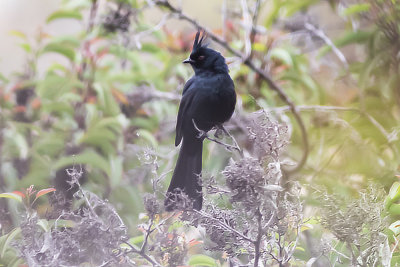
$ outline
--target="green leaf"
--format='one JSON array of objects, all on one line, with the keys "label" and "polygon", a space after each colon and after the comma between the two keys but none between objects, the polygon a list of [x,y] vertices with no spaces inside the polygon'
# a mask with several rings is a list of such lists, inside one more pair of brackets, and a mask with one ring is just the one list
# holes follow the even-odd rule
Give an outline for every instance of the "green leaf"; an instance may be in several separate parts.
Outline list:
[{"label": "green leaf", "polygon": [[13,193],[2,193],[1,195],[0,193],[0,198],[8,198],[16,200],[20,202],[22,202],[22,197],[20,195]]},{"label": "green leaf", "polygon": [[128,243],[135,245],[139,245],[139,244],[143,243],[144,239],[144,235],[139,235],[141,236],[137,236],[129,239]]},{"label": "green leaf", "polygon": [[54,163],[52,167],[55,170],[65,167],[73,165],[82,164],[88,164],[103,171],[110,177],[111,170],[108,161],[101,156],[97,153],[91,150],[86,150],[82,153],[74,156],[66,156],[61,158]]},{"label": "green leaf", "polygon": [[350,16],[355,14],[359,14],[360,13],[369,11],[370,7],[370,4],[368,3],[363,3],[361,4],[357,4],[351,5],[343,10],[341,13],[341,15],[346,16]]},{"label": "green leaf", "polygon": [[[360,31],[354,31],[356,32],[352,32],[348,33],[342,37],[334,41],[335,46],[340,47],[342,47],[351,44],[358,43],[362,43],[368,40],[373,34],[372,32]],[[331,46],[325,46],[319,51],[319,56],[323,56],[331,50]]]},{"label": "green leaf", "polygon": [[123,161],[124,161],[122,156],[116,156],[114,157],[110,157],[110,163],[111,173],[110,180],[111,188],[113,188],[119,185],[121,182],[123,174]]},{"label": "green leaf", "polygon": [[396,236],[400,234],[400,220],[396,221],[389,226],[389,228],[395,235]]},{"label": "green leaf", "polygon": [[191,266],[205,266],[216,267],[218,266],[216,261],[212,258],[206,255],[201,254],[197,254],[192,256],[191,256],[188,263]]},{"label": "green leaf", "polygon": [[53,13],[47,18],[46,22],[49,23],[55,20],[60,19],[76,19],[81,20],[82,18],[82,16],[78,10],[60,10]]},{"label": "green leaf", "polygon": [[121,125],[118,120],[114,117],[107,117],[109,118],[104,118],[100,120],[95,119],[89,124],[87,132],[84,134],[80,140],[80,142],[92,145],[101,148],[104,153],[107,154],[113,153],[115,149],[114,141],[115,143],[121,131]]},{"label": "green leaf", "polygon": [[152,147],[156,148],[158,144],[157,140],[156,139],[152,133],[144,129],[140,129],[136,131],[139,138],[142,138],[150,143]]},{"label": "green leaf", "polygon": [[56,108],[55,104],[65,108],[66,103],[57,103],[59,99],[65,95],[65,94],[70,93],[74,89],[83,87],[83,83],[75,77],[64,76],[58,75],[54,73],[49,73],[43,80],[38,83],[37,92],[42,99],[51,100],[51,103],[44,101],[43,105],[47,107]]},{"label": "green leaf", "polygon": [[400,183],[398,182],[394,182],[391,187],[388,195],[385,201],[385,208],[388,209],[389,209],[393,202],[394,202],[400,199]]},{"label": "green leaf", "polygon": [[62,55],[69,59],[70,61],[74,61],[75,57],[75,52],[72,48],[62,43],[55,42],[47,44],[44,48],[43,47],[42,53],[46,53],[51,52],[57,53]]},{"label": "green leaf", "polygon": [[400,182],[394,182],[390,189],[389,193],[389,197],[394,201],[398,200],[400,197]]},{"label": "green leaf", "polygon": [[392,215],[400,215],[400,204],[393,204],[391,205],[390,205],[389,209],[389,213]]},{"label": "green leaf", "polygon": [[19,44],[20,47],[28,53],[32,52],[31,51],[31,46],[27,43],[23,43]]},{"label": "green leaf", "polygon": [[11,232],[7,234],[7,236],[3,242],[1,243],[0,250],[0,258],[3,258],[7,249],[8,248],[10,243],[15,237],[21,233],[21,229],[20,228],[16,228],[11,231]]},{"label": "green leaf", "polygon": [[101,107],[104,111],[106,115],[114,116],[119,114],[120,112],[120,108],[115,98],[112,93],[111,89],[106,87],[102,84],[101,84],[97,82],[95,83],[94,84],[94,89],[96,90],[99,103]]},{"label": "green leaf", "polygon": [[18,37],[22,39],[27,40],[27,38],[26,34],[23,33],[23,32],[15,30],[13,30],[9,32],[10,35]]},{"label": "green leaf", "polygon": [[282,48],[275,48],[273,49],[272,49],[270,54],[271,58],[277,59],[286,65],[291,66],[293,66],[293,61],[291,56],[289,52],[286,50]]}]

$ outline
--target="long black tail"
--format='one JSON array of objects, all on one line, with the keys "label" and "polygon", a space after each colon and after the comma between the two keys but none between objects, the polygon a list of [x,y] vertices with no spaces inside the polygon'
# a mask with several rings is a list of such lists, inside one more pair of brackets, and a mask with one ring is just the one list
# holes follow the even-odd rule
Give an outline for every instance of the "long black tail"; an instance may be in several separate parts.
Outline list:
[{"label": "long black tail", "polygon": [[174,172],[167,193],[167,197],[165,200],[164,204],[167,211],[171,211],[176,209],[180,209],[185,206],[184,199],[181,193],[186,194],[193,203],[193,208],[199,210],[202,208],[202,188],[200,182],[200,178],[202,167],[202,152],[203,140],[196,137],[190,138],[184,137]]}]

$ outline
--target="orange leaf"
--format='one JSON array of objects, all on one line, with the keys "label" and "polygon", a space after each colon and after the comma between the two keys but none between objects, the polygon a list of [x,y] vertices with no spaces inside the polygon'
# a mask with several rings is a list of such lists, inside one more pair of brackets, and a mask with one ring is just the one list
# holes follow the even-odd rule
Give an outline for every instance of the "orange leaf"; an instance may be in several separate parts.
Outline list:
[{"label": "orange leaf", "polygon": [[112,94],[119,102],[124,104],[126,105],[130,104],[129,103],[126,97],[123,93],[118,90],[114,88],[113,87],[111,91],[112,93]]},{"label": "orange leaf", "polygon": [[189,247],[195,246],[195,245],[203,243],[202,241],[199,241],[195,239],[191,239],[193,240],[190,240],[188,246],[189,244]]},{"label": "orange leaf", "polygon": [[19,191],[14,191],[11,193],[21,196],[23,199],[25,196],[25,194]]},{"label": "orange leaf", "polygon": [[41,104],[41,102],[39,98],[35,98],[34,100],[33,98],[31,105],[33,109],[37,109],[40,108]]},{"label": "orange leaf", "polygon": [[52,192],[56,191],[56,189],[54,188],[46,188],[48,189],[43,189],[37,192],[36,197],[36,198],[40,198],[39,197],[49,193]]},{"label": "orange leaf", "polygon": [[22,105],[21,105],[14,107],[14,112],[17,113],[21,113],[26,112],[26,107]]}]

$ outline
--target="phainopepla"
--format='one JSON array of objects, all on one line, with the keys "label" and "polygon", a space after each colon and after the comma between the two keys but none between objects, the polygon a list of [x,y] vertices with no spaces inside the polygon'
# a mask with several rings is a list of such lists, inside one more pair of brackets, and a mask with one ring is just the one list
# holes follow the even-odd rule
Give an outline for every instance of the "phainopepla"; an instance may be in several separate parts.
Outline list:
[{"label": "phainopepla", "polygon": [[193,77],[187,81],[184,87],[177,117],[175,145],[178,146],[182,141],[182,144],[174,172],[167,193],[167,197],[164,204],[167,211],[171,211],[180,207],[186,204],[178,202],[183,202],[182,193],[188,196],[193,203],[193,208],[199,210],[202,208],[202,189],[200,181],[200,176],[202,168],[202,147],[205,136],[200,134],[199,130],[206,132],[230,119],[234,111],[236,100],[236,94],[234,88],[234,84],[228,73],[228,67],[225,62],[225,58],[218,52],[202,44],[205,33],[199,41],[200,31],[198,31],[195,37],[192,52],[189,58],[182,62],[191,65],[195,73]]}]

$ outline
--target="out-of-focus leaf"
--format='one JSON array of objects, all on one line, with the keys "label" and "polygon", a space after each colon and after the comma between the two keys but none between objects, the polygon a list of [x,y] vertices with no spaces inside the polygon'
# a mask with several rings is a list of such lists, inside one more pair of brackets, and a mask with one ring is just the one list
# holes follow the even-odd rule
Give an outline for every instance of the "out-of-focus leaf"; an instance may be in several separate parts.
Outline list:
[{"label": "out-of-focus leaf", "polygon": [[110,165],[111,171],[110,180],[111,188],[113,188],[117,186],[121,183],[123,172],[123,158],[120,156],[111,156],[109,162],[110,160]]},{"label": "out-of-focus leaf", "polygon": [[20,47],[24,50],[26,51],[24,52],[30,53],[31,51],[31,46],[27,43],[23,43],[19,44]]},{"label": "out-of-focus leaf", "polygon": [[50,43],[43,48],[43,53],[52,52],[60,54],[66,57],[71,61],[74,61],[75,57],[75,51],[72,49],[59,43]]},{"label": "out-of-focus leaf", "polygon": [[48,189],[43,189],[37,192],[36,197],[36,199],[35,200],[40,197],[49,193],[56,191],[56,189],[54,188],[46,188]]},{"label": "out-of-focus leaf", "polygon": [[[362,43],[366,41],[371,37],[373,33],[372,32],[362,31],[357,31],[353,32],[349,32],[347,33],[342,37],[334,41],[334,44],[338,47],[342,47],[351,44],[358,43]],[[329,46],[325,46],[320,50],[319,55],[322,56],[331,51],[331,47]]]},{"label": "out-of-focus leaf", "polygon": [[[40,97],[44,101],[43,105],[47,107],[51,107],[51,103],[46,102],[46,100],[51,100],[51,102],[56,101],[61,97],[68,93],[70,93],[73,89],[78,88],[82,88],[83,86],[82,82],[75,77],[64,76],[58,75],[54,73],[49,73],[43,80],[38,83],[38,86],[36,91]],[[62,103],[56,103],[62,106]]]},{"label": "out-of-focus leaf", "polygon": [[385,204],[386,208],[390,208],[388,207],[394,202],[400,199],[400,183],[398,182],[394,182],[391,187],[387,198]]},{"label": "out-of-focus leaf", "polygon": [[80,142],[96,146],[100,148],[107,154],[113,153],[114,149],[113,141],[114,142],[116,141],[121,130],[121,126],[117,118],[113,117],[109,117],[94,121],[90,123],[86,133],[81,137]]},{"label": "out-of-focus leaf", "polygon": [[89,8],[91,4],[91,1],[83,0],[70,0],[65,3],[65,8],[68,10],[73,10],[78,9]]},{"label": "out-of-focus leaf", "polygon": [[282,48],[275,48],[271,50],[270,54],[271,58],[276,59],[289,66],[293,66],[293,61],[291,56],[289,52],[286,50]]},{"label": "out-of-focus leaf", "polygon": [[389,213],[392,215],[400,215],[400,204],[393,204],[391,205],[390,205],[389,209]]},{"label": "out-of-focus leaf", "polygon": [[129,239],[128,243],[129,242],[131,244],[138,245],[142,243],[143,243],[144,239],[144,235],[140,235]]},{"label": "out-of-focus leaf", "polygon": [[104,87],[101,83],[96,83],[95,82],[94,87],[97,93],[97,96],[99,103],[106,114],[106,115],[113,116],[118,115],[120,112],[120,108],[115,98],[112,93],[112,89]]},{"label": "out-of-focus leaf", "polygon": [[10,35],[18,37],[25,40],[27,39],[26,33],[25,35],[23,32],[15,30],[13,30],[9,32]]},{"label": "out-of-focus leaf", "polygon": [[46,21],[48,23],[49,23],[55,20],[60,19],[74,19],[81,20],[82,18],[82,17],[81,13],[77,10],[59,10],[49,15]]},{"label": "out-of-focus leaf", "polygon": [[341,12],[341,15],[345,16],[349,16],[357,14],[364,12],[367,12],[370,8],[370,4],[368,3],[362,3],[360,4],[354,4],[347,7]]},{"label": "out-of-focus leaf", "polygon": [[14,229],[9,233],[7,234],[5,240],[2,240],[1,244],[0,245],[0,258],[3,258],[7,249],[8,249],[10,244],[21,232],[21,227],[20,229],[19,227]]},{"label": "out-of-focus leaf", "polygon": [[216,261],[212,258],[206,255],[201,254],[197,254],[191,256],[188,263],[191,266],[202,266],[217,267],[218,265]]},{"label": "out-of-focus leaf", "polygon": [[9,80],[1,73],[0,74],[0,81],[3,81],[4,83],[8,83]]},{"label": "out-of-focus leaf", "polygon": [[393,222],[389,227],[389,228],[394,234],[396,236],[400,234],[400,220]]},{"label": "out-of-focus leaf", "polygon": [[252,44],[252,47],[254,51],[258,51],[261,52],[266,50],[266,45],[263,43],[256,42]]},{"label": "out-of-focus leaf", "polygon": [[20,202],[22,202],[22,197],[20,195],[13,193],[1,193],[0,196],[0,198],[8,198],[16,200]]},{"label": "out-of-focus leaf", "polygon": [[158,143],[157,141],[152,133],[144,129],[139,129],[137,132],[138,137],[141,138],[142,138],[150,143],[152,147],[156,148]]},{"label": "out-of-focus leaf", "polygon": [[104,171],[109,177],[111,172],[110,167],[108,161],[101,156],[97,153],[91,150],[86,150],[82,153],[74,156],[67,156],[63,157],[56,161],[52,167],[55,170],[68,166],[73,165],[86,164],[90,165],[95,168],[97,168],[103,171]]}]

